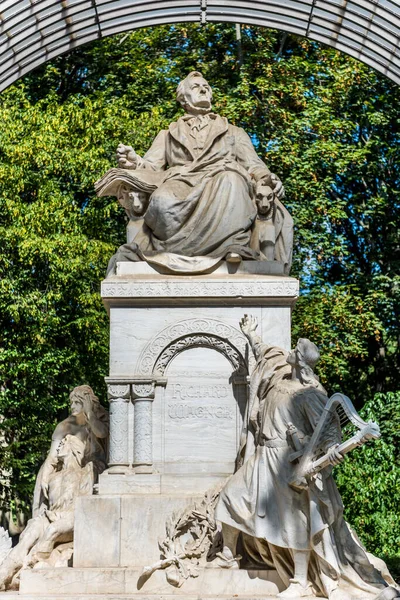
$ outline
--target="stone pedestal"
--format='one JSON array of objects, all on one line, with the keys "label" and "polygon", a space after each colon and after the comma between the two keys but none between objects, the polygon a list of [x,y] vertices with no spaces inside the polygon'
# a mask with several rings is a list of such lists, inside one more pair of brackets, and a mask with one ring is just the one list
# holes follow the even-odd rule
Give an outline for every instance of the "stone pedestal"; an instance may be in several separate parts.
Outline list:
[{"label": "stone pedestal", "polygon": [[239,597],[275,597],[282,585],[276,573],[271,571],[223,570],[212,566],[201,569],[199,577],[188,579],[180,589],[167,584],[164,571],[157,571],[142,586],[140,577],[143,567],[159,561],[158,538],[165,538],[165,524],[174,512],[181,510],[194,501],[200,502],[205,492],[220,484],[234,472],[248,396],[248,377],[254,366],[254,359],[245,336],[241,332],[239,322],[246,313],[258,317],[260,335],[265,343],[290,349],[291,310],[298,296],[298,281],[292,278],[270,273],[273,266],[242,263],[235,267],[226,264],[209,275],[184,276],[160,274],[144,263],[119,263],[116,276],[102,282],[102,296],[110,318],[110,372],[107,378],[110,416],[109,468],[100,476],[96,495],[78,498],[76,503],[74,543],[74,568],[23,571],[20,596],[58,598],[77,597],[94,598],[145,597],[164,598],[182,595],[186,598]]},{"label": "stone pedestal", "polygon": [[[247,376],[255,363],[246,339],[240,330],[239,322],[245,313],[252,313],[258,318],[261,336],[265,343],[290,349],[291,310],[298,296],[298,281],[289,277],[245,272],[258,264],[250,261],[237,267],[241,271],[230,275],[225,264],[210,275],[184,276],[159,274],[145,263],[120,263],[117,270],[122,273],[103,282],[102,296],[110,317],[110,373],[107,379],[111,409],[110,469],[100,477],[99,493],[134,493],[136,485],[138,493],[172,492],[188,494],[208,488],[207,476],[227,476],[233,472],[247,398]],[[148,474],[149,488],[145,486],[146,477],[136,478],[133,474]]]},{"label": "stone pedestal", "polygon": [[[238,324],[245,313],[258,317],[261,338],[267,343],[290,349],[291,310],[298,296],[298,281],[288,277],[247,272],[245,262],[235,274],[227,273],[227,265],[211,274],[199,276],[161,275],[143,263],[120,263],[117,276],[102,282],[102,296],[110,316],[110,373],[107,379],[110,403],[110,468],[100,476],[97,496],[78,499],[76,507],[74,569],[136,569],[159,561],[158,538],[165,536],[165,523],[170,516],[194,501],[200,502],[204,493],[223,481],[234,472],[248,396],[248,376],[254,366],[254,358]],[[162,593],[175,593],[162,577]],[[204,592],[198,582],[194,590]],[[188,582],[181,588],[189,592]]]},{"label": "stone pedestal", "polygon": [[195,501],[201,502],[202,496],[174,496],[158,493],[160,494],[130,494],[107,496],[82,497],[77,499],[74,544],[74,567],[82,568],[141,567],[155,563],[160,557],[158,538],[165,538],[165,523],[172,513],[183,509],[186,505]]},{"label": "stone pedestal", "polygon": [[[160,600],[166,597],[182,597],[187,598],[191,596],[197,599],[201,597],[238,597],[249,596],[264,599],[269,596],[275,597],[282,589],[282,585],[275,571],[263,570],[227,570],[211,568],[201,569],[198,578],[190,579],[180,588],[165,585],[165,574],[161,571],[157,571],[142,585],[140,579],[142,568],[114,569],[116,568],[88,569],[36,569],[24,571],[21,578],[21,595],[30,594],[42,594],[44,598],[61,593],[71,600],[75,600],[78,594],[103,595],[114,600],[116,594],[124,594],[124,598],[143,596]],[[237,594],[240,589],[241,593]]]}]

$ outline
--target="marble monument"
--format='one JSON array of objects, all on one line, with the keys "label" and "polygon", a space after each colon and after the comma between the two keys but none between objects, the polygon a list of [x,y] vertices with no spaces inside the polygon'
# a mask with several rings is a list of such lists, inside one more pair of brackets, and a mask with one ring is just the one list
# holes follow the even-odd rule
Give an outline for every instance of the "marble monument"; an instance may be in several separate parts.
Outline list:
[{"label": "marble monument", "polygon": [[[101,292],[110,320],[110,364],[107,382],[110,418],[87,385],[75,389],[71,396],[71,415],[55,429],[49,455],[39,473],[35,493],[33,516],[15,549],[7,548],[0,569],[0,585],[18,588],[23,599],[100,598],[118,600],[129,597],[242,598],[309,598],[389,600],[399,593],[384,564],[365,552],[357,537],[343,519],[341,501],[332,477],[332,470],[352,448],[380,435],[378,425],[361,421],[347,398],[340,394],[328,399],[313,370],[320,353],[310,340],[300,340],[291,351],[291,313],[298,296],[298,281],[289,276],[293,249],[293,221],[283,203],[284,189],[281,181],[258,156],[247,133],[212,111],[212,88],[199,72],[193,71],[177,87],[177,99],[186,113],[158,135],[145,155],[140,157],[130,145],[120,144],[117,149],[118,167],[110,169],[95,185],[98,195],[115,195],[128,216],[127,239],[111,259]],[[357,431],[349,437],[341,427],[344,414]]]}]

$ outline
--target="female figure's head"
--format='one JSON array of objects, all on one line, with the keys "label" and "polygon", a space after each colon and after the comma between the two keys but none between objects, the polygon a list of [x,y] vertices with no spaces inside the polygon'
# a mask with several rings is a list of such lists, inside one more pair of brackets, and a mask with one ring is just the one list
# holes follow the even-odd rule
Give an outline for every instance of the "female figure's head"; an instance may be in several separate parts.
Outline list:
[{"label": "female figure's head", "polygon": [[77,416],[82,413],[87,412],[89,408],[96,416],[103,410],[96,395],[94,393],[91,387],[87,385],[83,385],[74,388],[70,395],[70,414],[73,416]]},{"label": "female figure's head", "polygon": [[314,369],[320,358],[320,353],[318,347],[311,341],[305,338],[299,338],[296,347],[292,350],[287,359],[287,361],[292,367],[296,368],[296,372],[300,380],[303,385],[313,385],[320,386],[318,377],[314,374]]}]

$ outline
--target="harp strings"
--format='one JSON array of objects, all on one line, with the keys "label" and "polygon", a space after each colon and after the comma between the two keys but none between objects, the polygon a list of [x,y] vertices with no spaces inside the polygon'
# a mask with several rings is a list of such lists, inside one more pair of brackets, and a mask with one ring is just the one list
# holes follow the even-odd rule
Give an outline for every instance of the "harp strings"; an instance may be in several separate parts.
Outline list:
[{"label": "harp strings", "polygon": [[335,409],[326,420],[321,430],[315,449],[315,458],[318,458],[326,453],[327,448],[330,444],[339,443],[351,437],[358,429],[350,420],[342,406],[339,403]]}]

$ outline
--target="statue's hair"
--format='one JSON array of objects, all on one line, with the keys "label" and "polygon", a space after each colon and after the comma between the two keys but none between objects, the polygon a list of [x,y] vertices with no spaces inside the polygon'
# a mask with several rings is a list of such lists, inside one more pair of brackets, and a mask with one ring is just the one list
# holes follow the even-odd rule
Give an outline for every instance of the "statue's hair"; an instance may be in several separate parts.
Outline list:
[{"label": "statue's hair", "polygon": [[313,368],[318,362],[320,358],[320,353],[318,347],[314,343],[309,340],[305,338],[299,338],[297,344],[297,348],[305,362]]},{"label": "statue's hair", "polygon": [[74,388],[70,394],[70,399],[72,396],[76,396],[79,398],[83,399],[84,397],[88,397],[92,403],[93,404],[99,404],[99,401],[97,397],[94,393],[91,387],[87,385],[82,385]]},{"label": "statue's hair", "polygon": [[70,394],[70,400],[73,396],[77,396],[78,400],[83,400],[85,397],[89,399],[92,405],[93,410],[97,417],[102,414],[106,412],[104,408],[101,405],[98,398],[94,393],[91,387],[87,385],[82,385],[74,388]]},{"label": "statue's hair", "polygon": [[300,368],[300,374],[303,385],[315,385],[320,388],[319,379],[313,370],[320,358],[320,353],[318,347],[311,341],[305,338],[299,338],[296,347],[298,351],[298,364]]},{"label": "statue's hair", "polygon": [[177,102],[181,104],[184,108],[186,103],[185,90],[186,83],[190,81],[190,79],[194,78],[195,77],[203,77],[202,73],[198,71],[192,71],[182,80],[179,83],[176,90],[176,98]]},{"label": "statue's hair", "polygon": [[73,455],[76,459],[79,464],[81,464],[83,460],[85,452],[85,443],[76,436],[75,435],[67,434],[60,442],[59,447],[62,446],[65,450],[70,450]]}]

